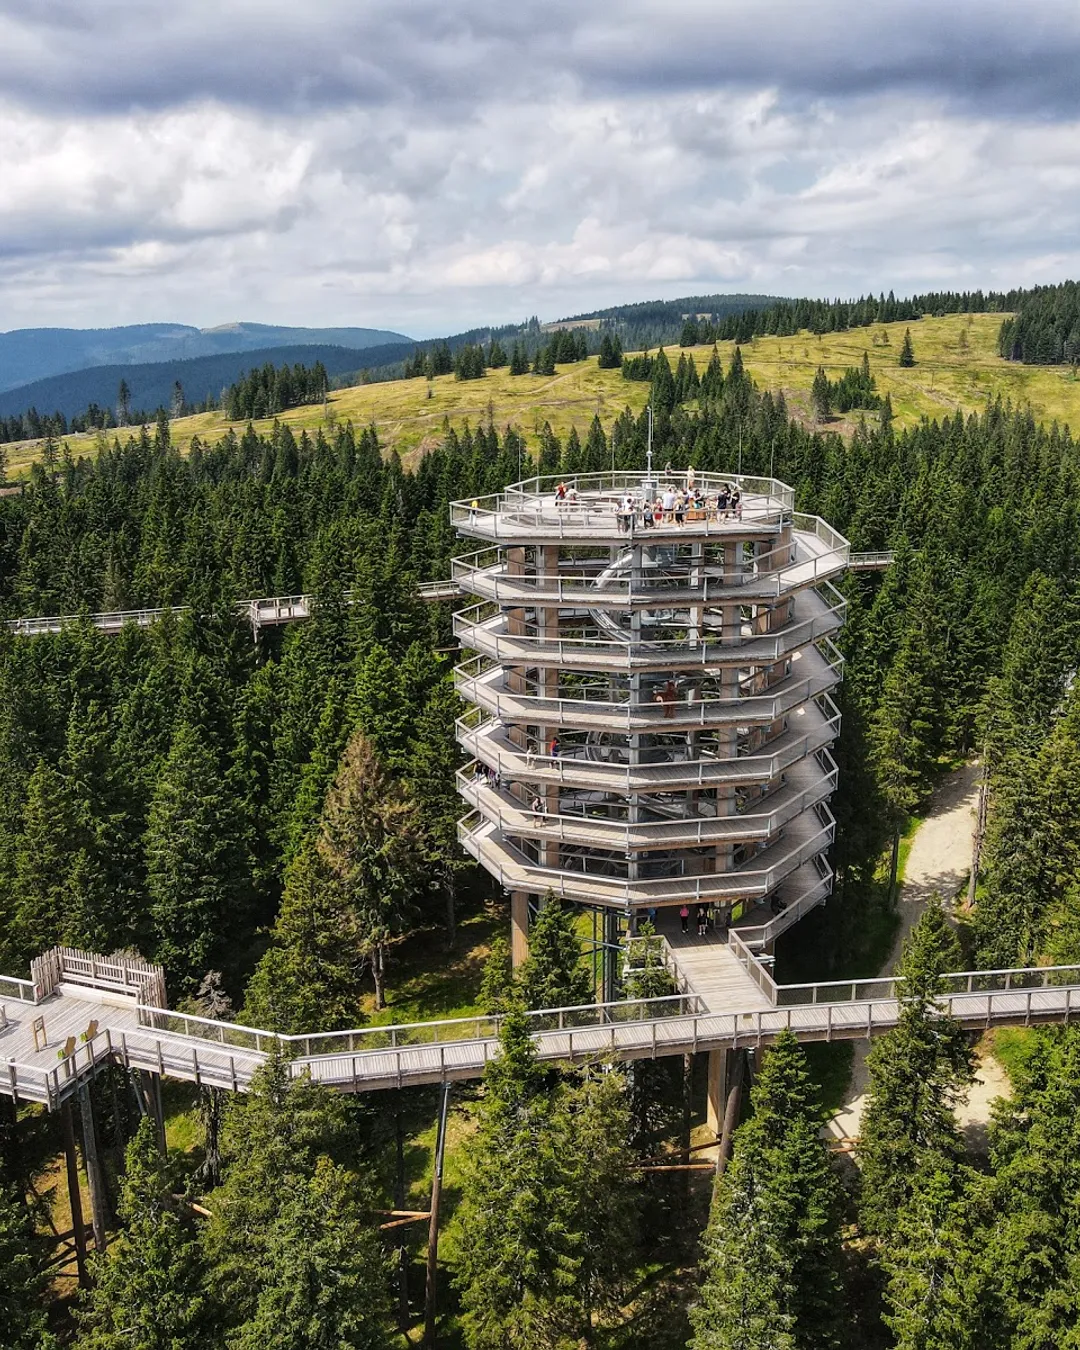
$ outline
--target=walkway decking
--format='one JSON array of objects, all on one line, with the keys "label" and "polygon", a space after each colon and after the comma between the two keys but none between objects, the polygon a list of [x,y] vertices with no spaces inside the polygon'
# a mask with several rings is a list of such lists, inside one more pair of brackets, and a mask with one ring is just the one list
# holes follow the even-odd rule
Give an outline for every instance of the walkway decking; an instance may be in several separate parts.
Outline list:
[{"label": "walkway decking", "polygon": [[[289,1037],[146,1006],[111,989],[71,988],[63,983],[34,1003],[25,985],[11,997],[12,981],[2,981],[8,1022],[0,1032],[0,1093],[55,1109],[107,1061],[174,1078],[243,1092],[275,1041],[293,1057],[289,1069],[343,1091],[358,1092],[476,1077],[498,1050],[496,1019],[480,1018]],[[575,1060],[606,1053],[623,1060],[769,1043],[788,1027],[802,1040],[856,1039],[880,1034],[895,1025],[898,1007],[893,979],[778,987],[736,936],[725,946],[717,940],[682,940],[676,934],[675,961],[694,987],[689,996],[531,1013],[538,1054],[546,1061]],[[943,977],[942,1009],[973,1031],[993,1025],[1069,1021],[1080,1015],[1080,967],[967,973]],[[43,1018],[48,1045],[34,1049],[33,1023]],[[68,1036],[77,1038],[73,1054],[57,1059]],[[80,1041],[95,1022],[95,1035]]]}]

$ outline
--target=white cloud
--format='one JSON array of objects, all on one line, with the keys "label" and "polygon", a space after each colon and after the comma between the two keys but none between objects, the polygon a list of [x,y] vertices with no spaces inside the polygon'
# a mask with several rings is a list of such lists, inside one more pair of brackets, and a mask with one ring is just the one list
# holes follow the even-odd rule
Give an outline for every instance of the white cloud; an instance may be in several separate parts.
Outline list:
[{"label": "white cloud", "polygon": [[401,0],[393,7],[320,0],[301,9],[280,0],[195,0],[159,13],[119,0],[84,7],[48,0],[31,7],[0,0],[0,327],[54,323],[89,325],[156,319],[368,323],[431,334],[538,313],[550,317],[603,303],[721,289],[817,294],[1050,280],[1075,267],[1080,188],[1073,89],[1080,34],[1076,6],[1045,0],[1034,14],[996,3],[910,1],[902,21],[853,0],[822,5],[630,0],[614,14],[558,0],[506,9],[470,1]]}]

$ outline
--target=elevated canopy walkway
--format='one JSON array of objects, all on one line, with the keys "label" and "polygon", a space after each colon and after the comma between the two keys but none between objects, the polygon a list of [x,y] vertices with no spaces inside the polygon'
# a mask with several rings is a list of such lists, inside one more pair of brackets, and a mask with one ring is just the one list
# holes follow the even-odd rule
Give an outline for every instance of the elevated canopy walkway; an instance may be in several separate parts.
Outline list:
[{"label": "elevated canopy walkway", "polygon": [[[0,978],[0,1094],[57,1109],[108,1062],[202,1085],[244,1092],[275,1045],[290,1056],[290,1072],[351,1093],[478,1077],[498,1051],[499,1018],[481,1017],[290,1036],[174,1012],[164,1006],[160,969],[132,958],[107,958],[58,948],[35,961],[32,981]],[[601,1055],[626,1060],[768,1044],[788,1028],[802,1041],[866,1038],[894,1027],[900,1006],[895,978],[779,986],[735,930],[728,941],[676,941],[666,954],[682,991],[670,997],[537,1011],[529,1014],[538,1053],[546,1061],[574,1061]],[[939,1006],[970,1030],[994,1025],[1068,1022],[1080,1014],[1080,966],[956,973],[942,977]]]}]

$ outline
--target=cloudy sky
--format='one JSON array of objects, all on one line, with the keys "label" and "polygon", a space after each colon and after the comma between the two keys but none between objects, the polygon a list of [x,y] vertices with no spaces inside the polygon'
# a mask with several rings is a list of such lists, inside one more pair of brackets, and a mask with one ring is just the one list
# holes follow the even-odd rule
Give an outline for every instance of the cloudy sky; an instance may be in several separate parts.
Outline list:
[{"label": "cloudy sky", "polygon": [[609,303],[711,291],[822,295],[1023,284],[1080,276],[1080,6],[1076,0],[911,0],[887,7],[862,0],[543,0],[382,0],[0,0],[0,328],[177,320],[207,326],[232,320],[385,326],[422,337],[537,313],[547,319]]}]

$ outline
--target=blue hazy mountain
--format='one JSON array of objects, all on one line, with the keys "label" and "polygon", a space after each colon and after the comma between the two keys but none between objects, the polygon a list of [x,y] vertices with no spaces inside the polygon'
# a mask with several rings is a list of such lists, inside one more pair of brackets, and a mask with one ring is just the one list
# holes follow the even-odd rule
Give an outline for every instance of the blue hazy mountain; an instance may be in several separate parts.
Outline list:
[{"label": "blue hazy mountain", "polygon": [[240,322],[207,329],[168,323],[144,324],[101,329],[42,328],[14,330],[0,334],[0,390],[13,389],[51,376],[106,365],[136,365],[184,360],[227,353],[262,351],[273,348],[323,345],[359,350],[394,343],[409,343],[409,337],[392,331],[355,327],[331,328],[286,327]]},{"label": "blue hazy mountain", "polygon": [[412,354],[413,342],[403,340],[359,349],[333,345],[302,344],[223,353],[189,359],[147,363],[113,363],[55,375],[0,392],[0,417],[21,414],[33,407],[44,415],[59,411],[70,417],[86,410],[90,403],[115,408],[120,381],[125,380],[129,387],[131,408],[151,412],[160,406],[170,407],[175,383],[180,381],[186,401],[194,405],[219,394],[251,369],[268,363],[312,366],[321,360],[331,378],[399,361]]}]

